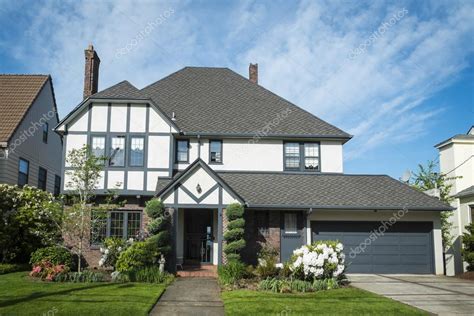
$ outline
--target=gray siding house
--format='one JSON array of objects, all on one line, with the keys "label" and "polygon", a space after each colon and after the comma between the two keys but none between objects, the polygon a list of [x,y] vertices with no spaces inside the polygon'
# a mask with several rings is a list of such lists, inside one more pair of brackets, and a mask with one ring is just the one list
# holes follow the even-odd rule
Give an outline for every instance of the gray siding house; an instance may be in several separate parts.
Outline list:
[{"label": "gray siding house", "polygon": [[0,75],[0,183],[15,185],[28,185],[37,187],[59,195],[61,186],[62,143],[61,136],[53,132],[53,128],[59,122],[51,77],[47,75]]}]

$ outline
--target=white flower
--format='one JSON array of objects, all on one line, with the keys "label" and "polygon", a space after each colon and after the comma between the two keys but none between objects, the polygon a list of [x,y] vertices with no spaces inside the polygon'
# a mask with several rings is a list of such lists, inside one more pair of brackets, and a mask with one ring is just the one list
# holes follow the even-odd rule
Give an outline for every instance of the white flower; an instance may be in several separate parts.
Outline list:
[{"label": "white flower", "polygon": [[104,253],[107,255],[107,253],[108,255],[110,251],[108,250],[110,249],[105,249]]},{"label": "white flower", "polygon": [[344,265],[338,265],[336,269],[333,274],[333,276],[337,277],[338,276],[344,271]]},{"label": "white flower", "polygon": [[342,244],[340,243],[339,242],[336,246],[336,250],[337,252],[341,252],[344,248]]},{"label": "white flower", "polygon": [[117,249],[119,253],[120,252],[122,251],[122,247],[119,246]]},{"label": "white flower", "polygon": [[279,263],[275,264],[276,269],[277,268],[281,268],[279,269],[283,268],[283,263]]},{"label": "white flower", "polygon": [[105,261],[102,257],[99,261],[99,266],[103,267],[102,266],[104,265]]},{"label": "white flower", "polygon": [[100,252],[103,253],[104,253],[104,248],[100,247]]}]

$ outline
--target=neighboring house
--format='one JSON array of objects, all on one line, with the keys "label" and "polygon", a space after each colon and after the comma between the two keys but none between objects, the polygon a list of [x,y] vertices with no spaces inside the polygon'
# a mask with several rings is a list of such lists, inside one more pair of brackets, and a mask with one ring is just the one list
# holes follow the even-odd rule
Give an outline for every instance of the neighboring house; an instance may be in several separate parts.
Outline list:
[{"label": "neighboring house", "polygon": [[[249,65],[249,80],[226,68],[186,67],[140,90],[125,80],[101,92],[87,87],[97,86],[98,73],[91,73],[90,69],[98,69],[99,58],[90,46],[86,51],[85,99],[55,127],[65,140],[65,154],[88,143],[95,154],[109,157],[97,189],[98,196],[118,186],[120,196],[128,201],[124,207],[110,213],[107,228],[100,237],[113,236],[127,238],[144,229],[147,218],[143,212],[144,203],[154,196],[162,198],[172,217],[174,256],[176,263],[198,262],[217,265],[226,261],[222,252],[226,227],[225,206],[235,202],[245,205],[245,237],[247,244],[242,257],[246,262],[255,263],[262,243],[272,246],[278,251],[280,262],[287,260],[295,248],[316,240],[337,239],[345,243],[349,272],[378,273],[443,273],[440,221],[440,212],[451,207],[385,175],[347,175],[343,173],[343,146],[352,136],[258,85],[258,65]],[[90,261],[98,259],[97,249],[87,254]]]},{"label": "neighboring house", "polygon": [[0,183],[22,186],[26,184],[37,187],[55,194],[59,194],[61,189],[62,169],[62,141],[60,136],[51,129],[59,123],[51,76],[46,75],[0,75]]},{"label": "neighboring house", "polygon": [[451,205],[456,209],[450,219],[453,223],[452,234],[454,238],[452,247],[448,251],[448,258],[446,266],[447,274],[452,275],[463,273],[466,269],[466,264],[463,264],[461,252],[462,246],[461,237],[465,231],[465,226],[474,222],[474,126],[465,134],[456,135],[434,146],[439,150],[440,172],[447,175],[448,178],[452,178],[451,182],[453,185],[451,195],[455,198]]}]

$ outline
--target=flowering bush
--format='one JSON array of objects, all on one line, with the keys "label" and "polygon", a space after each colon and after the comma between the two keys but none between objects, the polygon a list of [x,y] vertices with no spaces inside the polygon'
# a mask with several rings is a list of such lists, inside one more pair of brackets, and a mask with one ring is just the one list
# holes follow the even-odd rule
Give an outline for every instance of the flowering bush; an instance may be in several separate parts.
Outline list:
[{"label": "flowering bush", "polygon": [[343,252],[343,245],[335,241],[319,241],[309,245],[305,245],[294,251],[290,263],[290,268],[294,277],[298,279],[309,280],[333,278],[339,278],[342,276],[345,269],[345,256]]},{"label": "flowering bush", "polygon": [[44,280],[53,281],[56,276],[61,273],[67,272],[68,268],[65,265],[61,264],[55,265],[50,262],[50,261],[45,260],[33,266],[33,268],[31,272],[30,271],[30,276],[40,278]]},{"label": "flowering bush", "polygon": [[110,267],[115,268],[117,260],[122,252],[126,250],[129,246],[133,244],[133,239],[131,238],[126,241],[120,238],[106,238],[104,241],[104,246],[100,248],[101,255],[101,259],[99,261],[99,266],[104,267]]}]

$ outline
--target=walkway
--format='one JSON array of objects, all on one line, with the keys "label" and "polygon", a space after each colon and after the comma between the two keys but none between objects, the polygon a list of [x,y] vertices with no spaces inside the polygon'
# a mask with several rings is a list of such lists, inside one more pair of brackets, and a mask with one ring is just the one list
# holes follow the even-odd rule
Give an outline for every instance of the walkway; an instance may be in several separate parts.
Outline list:
[{"label": "walkway", "polygon": [[177,278],[175,282],[168,287],[149,315],[189,315],[198,316],[202,315],[211,316],[219,316],[224,315],[224,308],[222,300],[220,298],[220,289],[215,278]]}]

